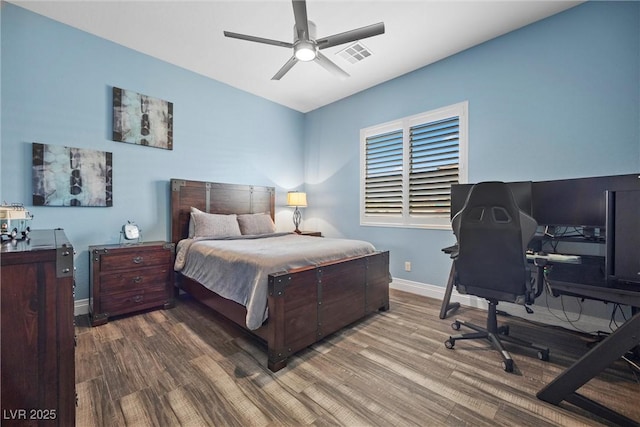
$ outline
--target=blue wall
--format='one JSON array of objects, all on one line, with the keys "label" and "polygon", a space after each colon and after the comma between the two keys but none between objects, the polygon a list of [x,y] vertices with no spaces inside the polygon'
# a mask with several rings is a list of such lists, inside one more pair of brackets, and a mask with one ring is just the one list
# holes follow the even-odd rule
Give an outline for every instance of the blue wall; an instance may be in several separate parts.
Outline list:
[{"label": "blue wall", "polygon": [[[368,227],[359,226],[359,129],[468,99],[469,103],[469,179],[540,180],[639,172],[640,164],[640,4],[635,2],[589,2],[313,112],[302,114],[37,15],[10,4],[2,5],[1,112],[1,176],[0,199],[10,202],[24,202],[35,215],[34,228],[63,227],[77,249],[77,299],[88,298],[88,245],[118,242],[120,226],[131,218],[141,226],[146,241],[169,238],[168,179],[173,178],[269,185],[277,186],[277,205],[284,206],[286,190],[305,187],[311,205],[303,213],[303,228],[321,230],[324,235],[368,239],[380,248],[391,250],[392,276],[421,283],[439,285],[445,284],[451,263],[439,250],[454,242],[451,231]],[[31,142],[90,148],[114,153],[114,206],[110,208],[31,208]],[[168,151],[110,141],[112,85],[174,102],[174,151]],[[275,219],[279,229],[290,229],[291,210],[282,206]],[[403,272],[403,261],[413,262],[413,272]]]},{"label": "blue wall", "polygon": [[[266,100],[53,21],[10,4],[2,3],[2,94],[1,201],[24,203],[34,215],[33,229],[63,227],[77,252],[76,299],[88,298],[88,245],[119,242],[121,225],[129,220],[135,220],[141,228],[146,241],[168,239],[170,231],[169,210],[169,179],[174,178],[276,186],[277,205],[285,206],[287,189],[301,188],[303,181],[302,155],[303,114]],[[95,149],[113,153],[113,208],[31,207],[31,142]],[[172,151],[111,141],[111,92],[113,85],[174,102],[174,147]],[[282,207],[276,217],[277,226],[286,229],[291,227],[291,209]]]},{"label": "blue wall", "polygon": [[[305,178],[310,206],[306,211],[307,228],[320,228],[328,235],[345,236],[370,240],[375,246],[391,250],[391,272],[394,277],[422,283],[445,286],[451,263],[440,249],[456,242],[451,231],[369,227],[359,226],[359,129],[463,101],[469,100],[469,182],[494,179],[509,181],[557,179],[635,173],[640,169],[640,2],[589,2],[348,98],[306,114]],[[404,272],[404,261],[412,261],[412,272]]]}]

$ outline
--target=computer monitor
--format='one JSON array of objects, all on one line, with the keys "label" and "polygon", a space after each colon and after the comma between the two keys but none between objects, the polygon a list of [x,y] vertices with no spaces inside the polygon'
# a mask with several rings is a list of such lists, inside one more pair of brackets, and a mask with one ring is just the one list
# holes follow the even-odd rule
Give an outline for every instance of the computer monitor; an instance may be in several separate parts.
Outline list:
[{"label": "computer monitor", "polygon": [[532,215],[540,225],[598,227],[605,227],[607,214],[606,201],[606,191],[633,190],[640,188],[640,181],[637,174],[627,175],[610,176],[534,182],[532,188]]},{"label": "computer monitor", "polygon": [[[513,194],[515,200],[520,210],[532,216],[532,181],[523,181],[521,182],[511,182],[507,183]],[[451,188],[451,218],[462,209],[466,201],[469,192],[474,184],[454,184]]]}]

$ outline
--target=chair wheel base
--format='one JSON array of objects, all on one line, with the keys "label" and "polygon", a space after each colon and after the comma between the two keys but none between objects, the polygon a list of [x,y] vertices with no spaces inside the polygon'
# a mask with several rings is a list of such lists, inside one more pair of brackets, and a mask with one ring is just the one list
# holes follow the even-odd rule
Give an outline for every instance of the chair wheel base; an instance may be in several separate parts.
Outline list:
[{"label": "chair wheel base", "polygon": [[[508,352],[504,349],[503,341],[514,345],[518,345],[525,348],[536,350],[538,359],[544,361],[548,361],[550,352],[548,348],[537,344],[528,342],[518,338],[509,336],[509,325],[503,325],[498,327],[494,316],[490,315],[485,328],[457,319],[451,324],[451,328],[456,331],[460,330],[463,326],[474,331],[470,333],[458,334],[450,335],[444,344],[447,349],[453,349],[457,340],[467,340],[484,339],[488,340],[492,347],[500,353],[502,359],[502,365],[504,372],[513,373],[515,368],[515,363]],[[495,309],[495,304],[490,304],[490,312]]]}]

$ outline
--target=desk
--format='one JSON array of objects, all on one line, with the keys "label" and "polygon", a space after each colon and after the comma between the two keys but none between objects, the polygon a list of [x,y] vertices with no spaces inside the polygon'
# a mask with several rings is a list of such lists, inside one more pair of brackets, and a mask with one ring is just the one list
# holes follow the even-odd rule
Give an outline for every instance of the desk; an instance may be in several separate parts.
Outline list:
[{"label": "desk", "polygon": [[628,351],[640,344],[640,311],[630,319],[542,389],[535,395],[542,400],[557,405],[564,400],[621,426],[637,426],[640,421],[634,421],[576,392],[576,390],[620,358]]},{"label": "desk", "polygon": [[[539,399],[557,405],[564,400],[621,426],[638,426],[639,422],[630,419],[576,392],[582,386],[628,352],[640,344],[640,310],[631,318],[572,365],[536,394]],[[528,260],[537,264],[542,260],[553,266],[548,281],[554,296],[567,295],[633,306],[640,307],[640,287],[610,284],[597,273],[602,271],[601,261],[600,257],[581,257],[551,256],[543,257],[533,254],[527,254]],[[450,311],[457,309],[461,304],[449,302],[454,285],[455,267],[452,265],[440,313],[440,319],[446,318]],[[542,289],[542,268],[538,268],[537,281],[539,293]],[[458,247],[452,246],[441,250],[449,254],[455,253]]]},{"label": "desk", "polygon": [[[634,421],[576,392],[579,388],[628,352],[640,344],[640,310],[627,321],[537,393],[538,398],[547,402],[557,405],[563,400],[573,404],[621,426],[638,426],[640,421]],[[584,278],[581,282],[593,281],[591,284],[575,283],[569,280],[580,275],[580,269],[564,266],[555,273],[553,269],[548,279],[553,294],[563,294],[627,305],[634,307],[640,307],[640,287],[631,285],[613,284],[607,285],[604,279],[594,281],[593,276]]]},{"label": "desk", "polygon": [[[551,267],[547,282],[554,296],[567,295],[633,306],[632,317],[625,323],[576,362],[537,394],[540,399],[555,404],[565,400],[618,424],[640,426],[640,420],[631,420],[609,409],[578,394],[576,390],[627,352],[640,344],[640,285],[637,281],[640,273],[640,260],[636,254],[640,243],[640,219],[637,214],[640,208],[640,182],[638,174],[534,182],[520,182],[508,183],[520,208],[535,218],[540,226],[574,226],[585,229],[594,227],[606,229],[606,239],[596,238],[594,233],[581,243],[605,243],[606,257],[581,257],[581,264],[566,263],[567,259],[550,257],[543,261]],[[465,204],[472,184],[459,184],[451,186],[451,219]],[[454,283],[455,271],[452,267],[440,315],[443,320],[454,306],[449,301]],[[442,249],[446,253],[455,253],[455,247]],[[625,285],[619,279],[637,283]],[[542,268],[538,268],[538,277],[541,281]],[[542,248],[545,236],[541,242],[535,247]],[[560,235],[552,238],[557,241],[563,239]]]},{"label": "desk", "polygon": [[608,284],[604,276],[605,262],[604,257],[592,256],[582,256],[582,265],[558,264],[552,266],[547,278],[554,296],[565,295],[620,304],[635,307],[640,307],[640,284],[633,285],[611,280]]}]

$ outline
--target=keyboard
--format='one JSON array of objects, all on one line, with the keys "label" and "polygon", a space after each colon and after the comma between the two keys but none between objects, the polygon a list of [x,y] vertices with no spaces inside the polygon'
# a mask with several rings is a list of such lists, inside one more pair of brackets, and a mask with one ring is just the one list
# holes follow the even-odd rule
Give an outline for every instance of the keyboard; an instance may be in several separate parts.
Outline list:
[{"label": "keyboard", "polygon": [[576,255],[569,255],[553,253],[546,254],[544,253],[527,253],[526,256],[528,260],[535,261],[540,260],[544,260],[549,263],[581,264],[582,262],[581,256]]}]

